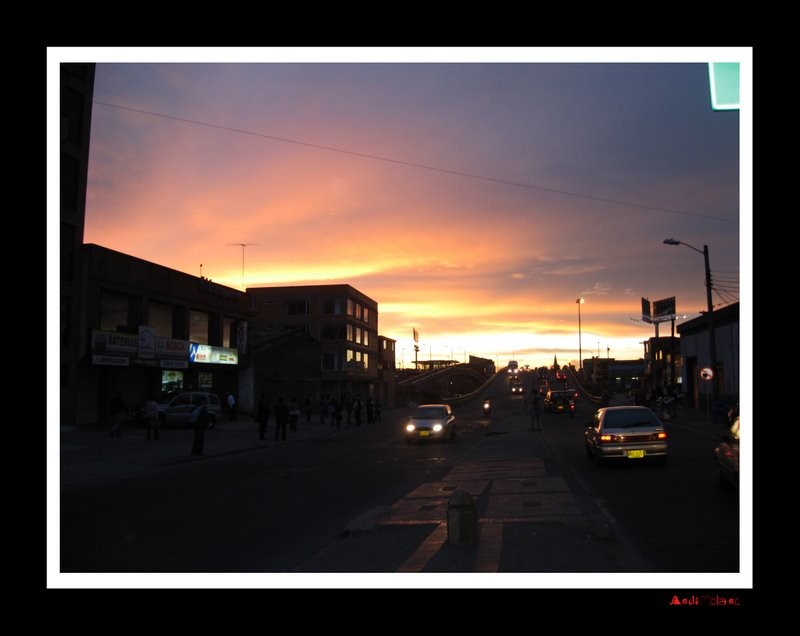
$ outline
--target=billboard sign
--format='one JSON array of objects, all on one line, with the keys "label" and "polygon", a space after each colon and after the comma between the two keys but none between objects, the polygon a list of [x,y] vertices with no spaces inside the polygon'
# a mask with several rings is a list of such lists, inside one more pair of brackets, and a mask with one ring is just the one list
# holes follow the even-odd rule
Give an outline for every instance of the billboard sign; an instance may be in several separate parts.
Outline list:
[{"label": "billboard sign", "polygon": [[675,297],[671,297],[653,302],[653,322],[659,322],[669,321],[676,318],[676,306]]},{"label": "billboard sign", "polygon": [[650,323],[652,322],[651,315],[651,308],[649,299],[643,297],[641,298],[642,310],[642,320],[645,322]]}]

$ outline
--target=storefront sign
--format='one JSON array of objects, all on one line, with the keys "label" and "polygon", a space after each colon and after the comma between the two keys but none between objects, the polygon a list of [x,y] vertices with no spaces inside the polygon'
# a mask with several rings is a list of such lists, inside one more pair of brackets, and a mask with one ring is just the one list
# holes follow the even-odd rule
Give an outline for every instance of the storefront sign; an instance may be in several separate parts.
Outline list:
[{"label": "storefront sign", "polygon": [[197,343],[189,342],[189,361],[195,363],[231,364],[235,365],[238,364],[238,357],[236,349],[206,345]]},{"label": "storefront sign", "polygon": [[104,355],[96,354],[92,356],[92,365],[115,366],[129,366],[130,359],[128,357]]},{"label": "storefront sign", "polygon": [[138,329],[139,333],[138,348],[138,357],[141,359],[153,359],[155,356],[155,329],[148,326],[140,325]]},{"label": "storefront sign", "polygon": [[163,369],[184,369],[188,368],[188,360],[175,360],[161,359],[160,362],[160,367]]},{"label": "storefront sign", "polygon": [[162,337],[157,337],[155,342],[156,350],[156,356],[159,358],[176,358],[186,360],[188,359],[189,345],[189,341]]},{"label": "storefront sign", "polygon": [[124,353],[137,354],[139,345],[139,336],[136,334],[131,334],[96,330],[92,330],[92,351],[102,353]]}]

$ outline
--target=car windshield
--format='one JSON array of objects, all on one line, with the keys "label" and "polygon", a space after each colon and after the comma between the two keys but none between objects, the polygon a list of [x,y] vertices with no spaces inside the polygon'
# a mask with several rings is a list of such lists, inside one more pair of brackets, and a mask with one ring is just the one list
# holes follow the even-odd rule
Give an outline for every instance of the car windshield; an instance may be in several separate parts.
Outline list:
[{"label": "car windshield", "polygon": [[551,392],[550,397],[551,400],[558,399],[565,399],[567,394],[564,392]]},{"label": "car windshield", "polygon": [[645,427],[651,427],[658,426],[658,422],[650,412],[642,409],[635,409],[631,410],[609,411],[606,412],[603,424],[605,428],[622,428]]},{"label": "car windshield", "polygon": [[413,410],[412,417],[415,419],[438,419],[444,417],[444,410],[439,407],[421,407]]}]

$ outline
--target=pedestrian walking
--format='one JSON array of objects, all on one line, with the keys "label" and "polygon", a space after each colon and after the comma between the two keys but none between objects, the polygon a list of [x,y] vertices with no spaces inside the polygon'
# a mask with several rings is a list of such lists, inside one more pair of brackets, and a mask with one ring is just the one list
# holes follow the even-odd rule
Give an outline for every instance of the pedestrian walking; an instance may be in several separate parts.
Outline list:
[{"label": "pedestrian walking", "polygon": [[159,429],[158,406],[152,395],[144,404],[144,412],[146,428],[147,441],[151,441],[151,434],[154,441],[159,441]]},{"label": "pedestrian walking", "polygon": [[348,427],[351,423],[351,417],[353,408],[353,404],[349,399],[343,398],[344,406],[347,414],[347,418],[346,423]]},{"label": "pedestrian walking", "polygon": [[381,421],[381,403],[379,399],[375,399],[375,418],[377,422]]},{"label": "pedestrian walking", "polygon": [[123,416],[128,413],[128,408],[122,396],[122,391],[117,391],[109,403],[108,407],[108,411],[110,415],[110,437],[117,437],[121,435],[120,430]]},{"label": "pedestrian walking", "polygon": [[230,419],[234,422],[237,418],[237,402],[235,397],[232,392],[228,392],[226,396],[226,401],[229,413]]},{"label": "pedestrian walking", "polygon": [[290,430],[294,432],[297,431],[297,426],[299,418],[301,412],[295,398],[291,398],[289,406],[289,426]]},{"label": "pedestrian walking", "polygon": [[289,420],[289,410],[282,397],[279,397],[275,409],[275,413],[276,427],[274,439],[277,442],[279,438],[283,441],[286,441],[286,436],[287,424]]},{"label": "pedestrian walking", "polygon": [[323,394],[320,403],[320,421],[323,426],[327,424],[327,418],[329,410],[329,397],[327,394]]},{"label": "pedestrian walking", "polygon": [[541,394],[539,392],[532,389],[526,402],[529,407],[531,421],[530,430],[535,431],[541,430],[542,426],[543,403]]},{"label": "pedestrian walking", "polygon": [[355,425],[360,428],[362,421],[362,406],[361,401],[359,396],[356,396],[352,404],[352,408],[355,419]]},{"label": "pedestrian walking", "polygon": [[372,397],[368,397],[366,404],[366,410],[367,424],[375,424],[375,411],[374,402]]},{"label": "pedestrian walking", "polygon": [[257,408],[256,418],[258,425],[259,439],[264,440],[268,424],[270,408],[269,400],[268,400],[263,392],[262,392]]},{"label": "pedestrian walking", "polygon": [[196,456],[204,456],[204,442],[205,432],[208,426],[209,420],[207,404],[205,397],[201,397],[198,404],[191,413],[191,420],[194,434],[191,455]]}]

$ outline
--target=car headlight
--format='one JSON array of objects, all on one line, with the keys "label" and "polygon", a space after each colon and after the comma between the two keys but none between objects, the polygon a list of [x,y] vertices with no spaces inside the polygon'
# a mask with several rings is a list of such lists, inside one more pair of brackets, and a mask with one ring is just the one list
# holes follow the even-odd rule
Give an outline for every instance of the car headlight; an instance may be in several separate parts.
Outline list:
[{"label": "car headlight", "polygon": [[441,424],[438,423],[433,426],[433,431],[436,432],[440,432],[443,428],[442,424]]},{"label": "car headlight", "polygon": [[406,427],[406,431],[410,433],[414,432],[416,429],[415,425],[413,423],[409,423]]}]

